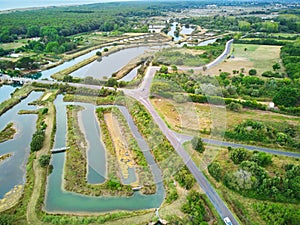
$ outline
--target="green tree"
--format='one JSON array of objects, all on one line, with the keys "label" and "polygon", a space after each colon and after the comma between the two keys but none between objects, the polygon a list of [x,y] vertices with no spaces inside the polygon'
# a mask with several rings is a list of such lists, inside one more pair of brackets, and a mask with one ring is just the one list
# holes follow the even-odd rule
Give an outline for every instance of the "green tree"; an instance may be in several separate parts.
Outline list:
[{"label": "green tree", "polygon": [[49,42],[46,46],[46,52],[52,52],[59,53],[59,45],[57,41],[53,41],[55,42]]},{"label": "green tree", "polygon": [[40,130],[36,131],[33,135],[32,140],[30,145],[31,149],[31,151],[37,151],[41,149],[43,145],[44,139],[44,132],[45,131]]},{"label": "green tree", "polygon": [[257,74],[257,73],[256,69],[250,69],[249,71],[249,75],[251,75],[252,76]]},{"label": "green tree", "polygon": [[246,150],[243,148],[236,148],[232,150],[230,154],[230,158],[234,163],[235,164],[239,164],[244,161],[248,159],[249,158],[249,154],[248,154],[247,150]]},{"label": "green tree", "polygon": [[283,86],[285,87],[281,88],[279,92],[277,92],[273,99],[273,101],[277,106],[294,107],[296,104],[299,98],[299,90],[295,89],[297,88],[292,88],[288,86]]},{"label": "green tree", "polygon": [[272,65],[273,70],[275,71],[280,69],[281,68],[279,64],[280,63],[274,63],[276,64]]},{"label": "green tree", "polygon": [[250,160],[256,162],[259,166],[263,166],[264,167],[271,164],[272,162],[272,155],[268,154],[264,152],[257,152],[252,155]]},{"label": "green tree", "polygon": [[0,224],[3,225],[12,225],[14,220],[14,217],[11,215],[4,214],[0,214]]},{"label": "green tree", "polygon": [[37,67],[37,63],[36,65],[35,60],[29,57],[23,57],[17,61],[16,66],[16,67],[20,68],[31,69],[36,69]]},{"label": "green tree", "polygon": [[201,138],[202,137],[196,136],[194,136],[192,140],[191,141],[191,142],[193,149],[201,153],[205,151],[204,143],[203,142]]},{"label": "green tree", "polygon": [[182,211],[187,214],[190,215],[190,220],[191,224],[202,224],[206,211],[204,206],[203,201],[201,197],[201,194],[193,190],[188,194],[187,198],[187,202],[182,206],[181,211]]},{"label": "green tree", "polygon": [[175,179],[179,184],[182,187],[188,190],[192,188],[196,181],[195,179],[186,166],[185,166],[174,175]]},{"label": "green tree", "polygon": [[106,83],[107,86],[112,87],[118,86],[118,81],[117,80],[113,78],[109,78]]},{"label": "green tree", "polygon": [[50,161],[50,155],[41,155],[41,157],[39,159],[39,163],[41,167],[47,167],[49,165]]},{"label": "green tree", "polygon": [[66,82],[73,82],[73,77],[70,75],[66,75],[63,77],[63,81]]},{"label": "green tree", "polygon": [[245,21],[239,21],[238,26],[239,26],[239,30],[244,31],[249,31],[251,27],[251,24],[249,22]]},{"label": "green tree", "polygon": [[168,72],[168,67],[164,65],[162,65],[159,71],[161,73],[167,74]]},{"label": "green tree", "polygon": [[171,65],[171,68],[174,73],[177,73],[178,69],[176,65]]},{"label": "green tree", "polygon": [[222,170],[220,164],[217,162],[212,162],[212,163],[208,165],[208,170],[211,175],[218,181],[220,181],[222,178]]}]

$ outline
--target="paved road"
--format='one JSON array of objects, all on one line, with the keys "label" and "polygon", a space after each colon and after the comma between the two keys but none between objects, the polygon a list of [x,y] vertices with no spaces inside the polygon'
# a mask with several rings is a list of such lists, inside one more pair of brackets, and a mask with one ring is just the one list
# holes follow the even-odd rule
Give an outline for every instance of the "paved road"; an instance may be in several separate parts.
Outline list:
[{"label": "paved road", "polygon": [[133,97],[142,103],[150,113],[154,120],[157,124],[161,130],[173,146],[179,155],[183,160],[185,164],[193,175],[198,183],[210,200],[222,218],[228,216],[234,225],[239,224],[237,220],[236,220],[231,212],[219,196],[203,174],[195,164],[188,154],[184,149],[180,141],[180,140],[174,132],[168,128],[164,122],[155,110],[150,102],[148,97],[143,97],[146,95],[142,92],[146,92],[146,90],[142,91],[139,95],[137,90],[129,92],[129,90],[125,93],[132,97]]},{"label": "paved road", "polygon": [[[300,153],[284,151],[282,151],[274,149],[261,147],[250,145],[241,144],[219,140],[203,138],[202,139],[204,143],[215,145],[229,147],[227,146],[235,147],[239,147],[244,148],[249,150],[266,152],[267,153],[277,155],[287,156],[289,157],[300,158]],[[175,134],[182,145],[185,142],[190,141],[193,137],[194,136],[178,133]]]},{"label": "paved road", "polygon": [[[184,138],[179,137],[176,133],[169,129],[161,118],[156,111],[150,102],[149,98],[151,82],[155,74],[159,67],[149,67],[145,75],[144,80],[139,88],[132,90],[123,90],[125,94],[130,96],[136,99],[144,105],[149,112],[156,123],[167,138],[173,146],[188,168],[195,178],[197,182],[206,194],[216,209],[219,214],[222,218],[229,217],[233,224],[235,225],[239,224],[231,212],[206,178],[203,174],[195,164],[188,154],[184,149],[182,145],[182,141]],[[226,45],[225,49],[221,56],[220,56],[207,66],[212,66],[217,64],[221,62],[223,58],[227,56],[230,51],[232,40],[230,40]]]},{"label": "paved road", "polygon": [[[231,220],[234,225],[239,224],[231,212],[199,169],[191,159],[182,146],[182,143],[186,141],[191,139],[191,136],[186,135],[178,134],[168,128],[164,122],[160,117],[153,107],[149,100],[151,82],[155,74],[159,67],[149,67],[146,73],[143,81],[139,88],[133,90],[125,89],[121,89],[125,94],[130,96],[136,99],[142,103],[147,109],[151,114],[154,120],[176,150],[177,152],[182,158],[184,162],[194,176],[200,186],[204,191],[222,218],[228,216]],[[273,149],[263,148],[221,141],[208,139],[202,139],[207,143],[224,146],[243,147],[252,150],[264,151],[273,154],[283,155],[295,157],[300,157],[299,153],[283,152],[277,151]],[[230,51],[231,45],[234,40],[229,40],[226,44],[225,50],[217,59],[210,63],[206,65],[207,68],[211,68],[221,62],[226,58]],[[79,87],[77,86],[92,88],[96,89],[100,89],[103,87],[94,85],[80,84],[68,83],[69,85]],[[27,82],[32,82],[36,80],[17,78],[10,78],[2,75],[1,79],[6,79]],[[58,83],[54,81],[43,80],[39,80],[38,82],[49,84]],[[194,68],[188,68],[191,69],[203,69],[203,67],[196,67]],[[178,68],[184,70],[187,68]],[[63,82],[57,82],[60,83],[65,83]]]},{"label": "paved road", "polygon": [[[213,61],[212,62],[205,65],[206,69],[209,69],[215,66],[224,60],[229,54],[231,50],[231,46],[233,42],[233,38],[226,43],[225,48],[221,55],[219,56]],[[204,65],[200,67],[178,67],[178,70],[186,71],[187,70],[203,70]]]}]

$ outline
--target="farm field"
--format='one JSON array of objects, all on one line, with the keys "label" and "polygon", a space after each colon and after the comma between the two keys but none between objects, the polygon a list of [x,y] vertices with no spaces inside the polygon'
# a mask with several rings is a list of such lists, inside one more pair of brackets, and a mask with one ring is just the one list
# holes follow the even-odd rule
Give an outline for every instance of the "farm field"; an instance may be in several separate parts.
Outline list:
[{"label": "farm field", "polygon": [[[298,117],[279,114],[267,111],[243,109],[240,113],[227,110],[223,107],[219,106],[205,104],[193,103],[188,102],[183,104],[177,103],[172,100],[160,98],[156,98],[152,99],[152,103],[171,129],[180,132],[195,134],[200,131],[209,130],[213,128],[218,130],[227,129],[231,129],[242,122],[248,119],[251,120],[263,121],[274,126],[279,126],[283,123],[300,127],[300,122]],[[194,122],[198,120],[198,123]]]},{"label": "farm field", "polygon": [[[219,75],[220,71],[223,72],[227,72],[232,73],[234,69],[240,72],[242,67],[247,75],[250,69],[256,69],[259,76],[266,71],[273,71],[272,65],[276,63],[280,63],[280,52],[281,46],[260,45],[246,44],[233,44],[232,57],[219,64],[219,65],[208,70],[203,73],[213,75]],[[279,72],[284,72],[283,69],[280,69]]]}]

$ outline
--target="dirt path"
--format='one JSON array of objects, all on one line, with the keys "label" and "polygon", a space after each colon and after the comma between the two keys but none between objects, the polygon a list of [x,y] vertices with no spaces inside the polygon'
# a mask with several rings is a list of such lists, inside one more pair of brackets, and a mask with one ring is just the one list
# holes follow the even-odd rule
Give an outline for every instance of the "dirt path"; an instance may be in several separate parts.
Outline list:
[{"label": "dirt path", "polygon": [[28,204],[27,209],[27,218],[28,224],[40,225],[38,224],[44,225],[45,223],[39,220],[35,211],[37,202],[39,197],[41,193],[42,184],[43,180],[43,176],[45,176],[45,171],[44,169],[40,167],[38,160],[39,159],[41,155],[46,154],[50,151],[51,135],[51,134],[53,127],[54,111],[54,107],[51,103],[51,106],[49,108],[48,114],[45,121],[47,125],[47,127],[45,133],[45,138],[44,145],[42,149],[36,153],[36,159],[34,160],[33,167],[35,179],[35,181],[32,195]]}]

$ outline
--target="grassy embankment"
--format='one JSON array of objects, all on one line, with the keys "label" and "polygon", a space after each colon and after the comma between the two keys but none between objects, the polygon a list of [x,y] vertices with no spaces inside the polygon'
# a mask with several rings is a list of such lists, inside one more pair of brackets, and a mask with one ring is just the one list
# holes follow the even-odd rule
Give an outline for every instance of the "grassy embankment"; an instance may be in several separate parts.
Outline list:
[{"label": "grassy embankment", "polygon": [[112,77],[115,77],[117,80],[123,78],[125,76],[132,70],[138,66],[142,64],[148,60],[152,55],[150,52],[147,52],[133,59],[127,64],[118,71],[113,74]]},{"label": "grassy embankment", "polygon": [[141,45],[127,45],[125,46],[115,46],[110,49],[106,52],[101,52],[101,56],[94,55],[70,67],[51,75],[52,78],[58,80],[63,80],[64,76],[67,75],[68,75],[82,67],[96,60],[101,60],[103,57],[108,56],[122,50],[127,48],[131,48],[136,47]]},{"label": "grassy embankment", "polygon": [[1,131],[0,132],[0,143],[4,142],[10,139],[14,139],[13,138],[16,132],[16,128],[15,130],[14,125],[11,121],[11,123],[7,124],[5,128]]},{"label": "grassy embankment", "polygon": [[139,131],[142,135],[149,146],[156,162],[160,168],[162,172],[164,182],[166,189],[166,201],[170,203],[177,199],[176,187],[173,184],[173,176],[179,169],[183,167],[182,159],[178,156],[173,147],[163,134],[143,105],[134,100],[130,98],[121,98],[117,101],[121,104],[124,104],[127,108],[133,119]]},{"label": "grassy embankment", "polygon": [[27,97],[31,92],[35,90],[38,91],[43,90],[45,89],[35,88],[30,85],[26,85],[21,88],[15,90],[15,91],[11,96],[11,98],[5,101],[0,103],[0,115],[4,114],[7,111],[17,104],[23,99]]},{"label": "grassy embankment", "polygon": [[209,62],[209,59],[205,58],[202,58],[199,56],[205,52],[204,50],[198,50],[182,48],[166,48],[168,49],[163,49],[162,51],[157,53],[154,59],[154,64],[159,64],[172,65],[174,64],[180,66],[184,65],[185,66],[201,66]]},{"label": "grassy embankment", "polygon": [[[36,199],[38,196],[34,198],[32,195],[33,193],[40,194],[39,186],[46,183],[44,178],[46,173],[46,169],[39,168],[38,159],[41,154],[48,154],[50,147],[47,145],[50,145],[50,137],[49,133],[53,130],[50,122],[52,118],[50,114],[43,114],[41,109],[38,114],[37,127],[38,129],[44,122],[48,125],[45,132],[46,134],[46,138],[44,142],[44,146],[40,152],[31,152],[28,158],[26,169],[26,182],[24,186],[24,191],[22,186],[20,187],[14,192],[19,195],[12,196],[14,205],[13,203],[4,209],[6,211],[2,213],[9,216],[7,217],[11,217],[14,222],[13,224],[26,224],[27,218],[34,218],[34,214],[28,214],[27,210],[31,210],[31,213],[34,208],[28,205],[32,198]],[[48,106],[46,103],[42,105],[47,108]],[[50,108],[49,113],[52,112]],[[33,223],[36,224],[42,224],[40,223]],[[46,119],[46,115],[49,116]]]},{"label": "grassy embankment", "polygon": [[147,163],[146,159],[138,145],[136,140],[133,136],[128,125],[126,120],[123,115],[120,111],[119,109],[114,107],[112,110],[112,114],[115,122],[117,122],[122,135],[132,155],[134,161],[136,165],[134,167],[138,176],[139,182],[138,182],[140,186],[144,186],[143,187],[140,191],[144,194],[150,194],[155,193],[156,188],[155,185],[152,174],[151,173],[149,165]]},{"label": "grassy embankment", "polygon": [[[241,112],[234,112],[218,106],[198,103],[177,103],[173,100],[161,98],[155,98],[150,100],[161,116],[166,122],[170,128],[178,132],[192,135],[196,135],[200,133],[205,137],[212,137],[211,134],[222,134],[227,130],[233,130],[237,125],[242,123],[243,121],[250,120],[260,121],[275,128],[280,128],[284,124],[292,126],[299,130],[300,124],[298,117],[280,114],[268,111],[253,110],[244,108]],[[249,141],[247,144],[252,144],[275,148],[290,150],[290,148],[279,145],[276,143],[262,143]],[[296,135],[300,135],[299,131],[296,131]],[[220,138],[220,136],[215,136],[212,138]],[[216,130],[216,132],[212,131]],[[231,141],[233,140],[227,139]]]},{"label": "grassy embankment", "polygon": [[87,164],[86,151],[87,145],[84,134],[81,131],[78,122],[78,112],[83,108],[79,106],[67,106],[68,130],[68,136],[67,145],[71,148],[66,152],[65,175],[65,180],[64,185],[66,190],[83,194],[94,196],[107,196],[111,195],[120,196],[132,195],[133,193],[130,186],[123,185],[118,181],[117,174],[117,166],[115,158],[116,154],[111,141],[109,133],[106,127],[104,121],[103,123],[104,118],[98,118],[100,119],[101,134],[103,142],[105,143],[107,152],[108,179],[105,183],[96,185],[91,184],[87,183],[86,177],[87,171],[86,172]]}]

